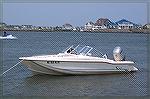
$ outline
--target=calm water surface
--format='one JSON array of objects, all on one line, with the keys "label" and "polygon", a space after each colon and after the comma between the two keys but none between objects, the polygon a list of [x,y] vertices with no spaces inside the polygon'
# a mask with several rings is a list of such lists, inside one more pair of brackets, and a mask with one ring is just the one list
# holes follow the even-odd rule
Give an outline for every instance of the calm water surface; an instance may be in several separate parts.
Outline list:
[{"label": "calm water surface", "polygon": [[18,62],[18,58],[22,56],[28,56],[46,54],[52,54],[61,52],[65,48],[70,45],[78,44],[87,45],[94,47],[102,52],[107,54],[109,58],[113,58],[112,52],[115,46],[119,46],[122,47],[125,53],[127,60],[132,60],[136,62],[136,66],[139,70],[138,72],[127,74],[96,75],[80,76],[61,76],[39,75],[32,75],[32,72],[28,70],[25,66],[21,64],[16,67],[7,73],[3,77],[3,81],[2,85],[3,87],[2,94],[5,96],[21,96],[19,95],[26,96],[142,96],[147,95],[147,79],[148,81],[147,73],[148,75],[147,59],[148,55],[147,50],[147,38],[148,34],[142,34],[120,33],[80,33],[76,32],[72,33],[66,32],[61,33],[61,32],[57,33],[57,32],[53,33],[29,32],[8,32],[18,37],[18,40],[3,40],[3,67],[3,72]]}]

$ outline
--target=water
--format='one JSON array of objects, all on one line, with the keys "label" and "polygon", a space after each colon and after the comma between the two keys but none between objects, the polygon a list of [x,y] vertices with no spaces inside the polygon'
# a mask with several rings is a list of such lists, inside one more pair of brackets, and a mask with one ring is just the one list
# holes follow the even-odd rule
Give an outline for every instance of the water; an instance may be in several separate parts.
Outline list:
[{"label": "water", "polygon": [[132,60],[136,62],[136,66],[139,70],[138,72],[127,74],[96,75],[80,76],[59,76],[41,75],[37,75],[33,76],[30,70],[27,69],[25,65],[20,64],[16,67],[7,73],[3,76],[3,80],[2,87],[3,87],[2,94],[5,96],[46,96],[144,96],[148,94],[147,90],[149,89],[147,85],[148,81],[148,71],[147,62],[148,54],[147,47],[148,43],[147,38],[148,34],[143,34],[121,33],[80,33],[76,32],[72,33],[68,32],[57,32],[53,33],[44,32],[46,33],[38,32],[8,32],[18,37],[18,40],[3,40],[3,72],[9,68],[18,62],[19,62],[18,58],[22,56],[28,56],[46,54],[51,54],[58,53],[70,45],[76,44],[88,45],[94,47],[99,50],[103,53],[107,53],[109,58],[113,58],[112,52],[115,46],[120,46],[124,50],[127,60]]}]

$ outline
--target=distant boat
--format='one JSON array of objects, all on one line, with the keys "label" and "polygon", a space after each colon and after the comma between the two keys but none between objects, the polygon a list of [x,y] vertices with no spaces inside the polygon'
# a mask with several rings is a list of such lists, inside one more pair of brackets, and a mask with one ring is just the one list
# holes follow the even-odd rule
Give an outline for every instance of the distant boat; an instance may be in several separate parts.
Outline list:
[{"label": "distant boat", "polygon": [[16,39],[18,38],[14,36],[5,32],[4,31],[4,35],[2,36],[0,36],[0,39]]}]

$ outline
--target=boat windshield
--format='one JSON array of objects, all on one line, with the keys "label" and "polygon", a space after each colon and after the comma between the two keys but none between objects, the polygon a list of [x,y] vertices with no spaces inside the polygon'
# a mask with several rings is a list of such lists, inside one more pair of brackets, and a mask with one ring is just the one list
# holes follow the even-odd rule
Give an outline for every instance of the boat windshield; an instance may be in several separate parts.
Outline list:
[{"label": "boat windshield", "polygon": [[[69,46],[61,52],[65,53],[69,53],[72,52],[69,50],[74,49],[72,44],[71,46]],[[70,51],[70,52],[69,52],[69,51]]]},{"label": "boat windshield", "polygon": [[65,51],[62,52],[67,53],[79,55],[86,55],[94,48],[87,46],[79,45],[75,47],[72,46],[74,45],[67,47]]},{"label": "boat windshield", "polygon": [[94,48],[87,46],[85,46],[80,53],[80,54],[85,55],[86,55]]}]

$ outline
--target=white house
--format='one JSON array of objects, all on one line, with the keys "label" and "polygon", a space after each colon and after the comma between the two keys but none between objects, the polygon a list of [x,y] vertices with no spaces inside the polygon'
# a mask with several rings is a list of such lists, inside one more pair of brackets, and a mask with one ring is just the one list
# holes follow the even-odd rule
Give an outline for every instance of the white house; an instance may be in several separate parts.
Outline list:
[{"label": "white house", "polygon": [[89,21],[91,22],[86,23],[84,27],[85,30],[93,30],[91,29],[95,26],[93,22]]},{"label": "white house", "polygon": [[106,29],[108,28],[104,25],[98,26],[100,25],[96,25],[91,29],[93,30]]},{"label": "white house", "polygon": [[118,29],[127,29],[140,28],[140,26],[134,23],[124,19],[121,20],[116,22],[117,26],[118,24]]}]

